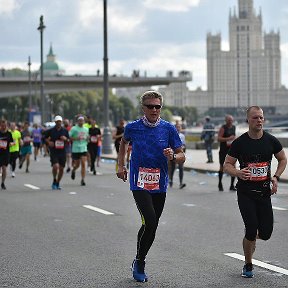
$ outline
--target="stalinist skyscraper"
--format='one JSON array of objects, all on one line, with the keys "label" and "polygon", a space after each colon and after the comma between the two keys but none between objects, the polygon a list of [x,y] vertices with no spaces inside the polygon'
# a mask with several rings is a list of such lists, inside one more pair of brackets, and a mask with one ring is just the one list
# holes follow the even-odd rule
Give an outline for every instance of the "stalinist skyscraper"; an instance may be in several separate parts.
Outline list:
[{"label": "stalinist skyscraper", "polygon": [[272,31],[268,33],[262,33],[262,18],[261,11],[256,14],[253,4],[253,0],[238,0],[238,11],[230,11],[229,20],[229,39],[230,51],[221,51],[221,34],[213,35],[210,32],[207,36],[207,91],[211,107],[236,107],[240,108],[252,105],[259,105],[263,107],[270,107],[275,106],[275,92],[281,88],[281,65],[280,42],[280,33]]}]

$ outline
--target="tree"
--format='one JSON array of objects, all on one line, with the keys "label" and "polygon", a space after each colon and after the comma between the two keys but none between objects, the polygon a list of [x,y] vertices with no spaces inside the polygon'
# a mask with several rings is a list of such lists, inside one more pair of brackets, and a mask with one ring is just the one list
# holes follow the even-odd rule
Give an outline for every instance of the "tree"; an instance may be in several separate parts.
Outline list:
[{"label": "tree", "polygon": [[135,108],[134,107],[132,102],[129,98],[125,97],[120,97],[119,100],[121,104],[122,102],[123,108],[123,114],[124,112],[123,118],[126,120],[132,120],[133,118]]},{"label": "tree", "polygon": [[169,111],[171,110],[167,108],[163,108],[161,112],[161,118],[169,122],[170,122],[172,121],[172,117],[173,115],[171,111]]}]

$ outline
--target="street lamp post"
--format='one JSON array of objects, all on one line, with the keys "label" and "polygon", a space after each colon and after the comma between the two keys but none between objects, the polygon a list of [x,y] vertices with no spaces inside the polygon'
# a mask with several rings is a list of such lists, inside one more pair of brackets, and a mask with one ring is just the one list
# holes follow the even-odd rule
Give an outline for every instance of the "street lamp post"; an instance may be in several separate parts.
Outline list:
[{"label": "street lamp post", "polygon": [[103,20],[104,18],[104,55],[103,59],[104,69],[104,83],[103,87],[104,91],[103,99],[104,105],[104,124],[103,139],[102,150],[104,154],[111,154],[112,152],[112,145],[111,132],[109,126],[109,86],[108,71],[108,67],[107,38],[107,0],[103,0],[104,15]]},{"label": "street lamp post", "polygon": [[45,28],[45,26],[43,20],[43,15],[41,15],[40,18],[40,23],[38,29],[40,32],[40,66],[40,75],[41,87],[40,91],[41,103],[41,120],[43,124],[46,120],[45,109],[45,103],[44,90],[43,71],[43,31]]},{"label": "street lamp post", "polygon": [[28,75],[29,89],[28,87],[29,91],[29,112],[31,112],[32,108],[32,96],[31,89],[32,91],[31,86],[31,59],[29,55],[28,60]]}]

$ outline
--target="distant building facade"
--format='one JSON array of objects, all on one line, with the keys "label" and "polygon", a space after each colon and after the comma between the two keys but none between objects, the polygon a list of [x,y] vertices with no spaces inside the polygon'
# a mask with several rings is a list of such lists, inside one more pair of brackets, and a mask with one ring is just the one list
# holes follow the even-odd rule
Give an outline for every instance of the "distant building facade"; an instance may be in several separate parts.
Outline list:
[{"label": "distant building facade", "polygon": [[[164,98],[164,106],[172,106],[183,107],[187,105],[189,92],[187,85],[185,81],[181,82],[173,82],[167,86],[158,88],[159,92],[163,94]],[[150,86],[144,87],[138,87],[120,88],[116,88],[115,91],[116,96],[129,98],[135,107],[139,104],[139,98],[144,92],[148,90],[155,89]],[[178,79],[191,79],[192,77],[191,72],[182,70],[178,74]],[[174,77],[172,71],[167,71],[166,76],[168,78]]]},{"label": "distant building facade", "polygon": [[150,85],[146,87],[141,87],[117,88],[115,90],[115,95],[120,98],[121,97],[129,98],[131,101],[134,107],[138,107],[136,106],[139,105],[139,99],[142,94],[146,91],[151,89]]},{"label": "distant building facade", "polygon": [[229,15],[229,37],[230,51],[223,51],[221,48],[221,35],[208,33],[206,41],[207,49],[207,91],[202,91],[200,88],[195,91],[190,91],[187,105],[196,107],[201,112],[213,108],[217,109],[234,107],[239,109],[254,105],[258,105],[269,109],[273,108],[276,113],[287,113],[288,105],[288,91],[285,87],[281,85],[281,66],[280,35],[280,31],[265,33],[262,32],[262,16],[261,11],[256,15],[253,4],[253,0],[238,0],[238,13],[235,11]]}]

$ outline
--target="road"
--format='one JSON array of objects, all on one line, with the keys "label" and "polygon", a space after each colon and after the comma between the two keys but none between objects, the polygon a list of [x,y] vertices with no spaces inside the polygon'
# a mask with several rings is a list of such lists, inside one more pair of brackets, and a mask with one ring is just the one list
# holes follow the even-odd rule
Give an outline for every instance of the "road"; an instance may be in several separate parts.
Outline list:
[{"label": "road", "polygon": [[[187,185],[183,190],[178,190],[177,177],[174,179],[175,187],[169,189],[166,203],[154,244],[147,257],[147,272],[149,276],[149,283],[135,283],[131,276],[130,268],[135,252],[136,236],[140,223],[140,218],[127,183],[123,182],[115,177],[113,161],[102,162],[97,175],[87,175],[85,188],[80,186],[79,171],[74,181],[65,173],[61,191],[51,189],[51,176],[48,158],[40,158],[39,162],[32,162],[31,172],[17,171],[14,179],[8,177],[6,182],[7,190],[0,190],[0,253],[1,257],[0,278],[0,287],[42,288],[95,287],[156,287],[186,287],[288,287],[288,263],[287,252],[288,226],[287,222],[288,210],[288,184],[280,183],[279,193],[273,199],[275,218],[275,228],[270,241],[258,241],[255,256],[266,268],[255,266],[255,277],[251,279],[241,278],[240,274],[243,264],[241,259],[242,252],[241,243],[243,236],[243,224],[238,210],[235,192],[217,192],[217,178],[211,174],[203,174],[185,171],[184,178]],[[224,177],[224,185],[228,187],[229,177]],[[99,212],[89,209],[95,207],[104,210]],[[104,215],[105,210],[114,214]]]}]

